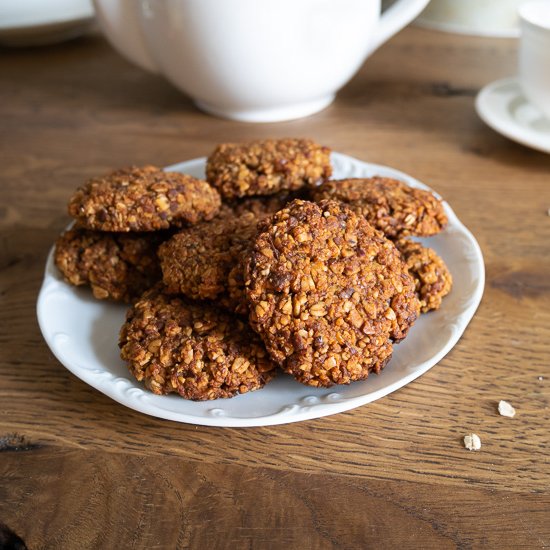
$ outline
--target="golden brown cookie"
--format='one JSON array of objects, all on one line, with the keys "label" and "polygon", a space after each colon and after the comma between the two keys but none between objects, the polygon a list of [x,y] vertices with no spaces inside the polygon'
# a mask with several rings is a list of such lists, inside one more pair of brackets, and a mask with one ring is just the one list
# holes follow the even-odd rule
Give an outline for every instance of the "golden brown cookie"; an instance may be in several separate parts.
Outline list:
[{"label": "golden brown cookie", "polygon": [[307,139],[272,139],[241,144],[228,143],[219,145],[208,159],[206,169],[207,179],[220,193],[226,200],[255,195],[269,195],[285,190],[289,191],[296,190],[304,186],[317,186],[331,176],[330,150]]},{"label": "golden brown cookie", "polygon": [[415,287],[417,295],[421,305],[421,312],[425,313],[431,310],[435,310],[439,309],[443,298],[450,292],[452,285],[452,277],[445,263],[442,259],[434,250],[414,241],[407,239],[401,239],[395,242],[396,246],[403,256],[409,272],[415,281]]},{"label": "golden brown cookie", "polygon": [[110,233],[87,230],[82,228],[74,228],[67,231],[57,239],[54,257],[55,263],[62,273],[66,281],[76,286],[89,285],[96,299],[107,299],[130,303],[155,283],[161,279],[161,272],[156,253],[159,244],[170,236],[164,232],[146,234]]},{"label": "golden brown cookie", "polygon": [[128,312],[126,321],[121,330],[119,340],[122,359],[127,362],[132,374],[155,394],[177,393],[184,398],[194,400],[206,400],[231,397],[238,394],[259,389],[273,377],[275,368],[262,343],[245,322],[211,305],[193,303],[184,299],[164,294],[159,286],[145,293],[139,301]]},{"label": "golden brown cookie", "polygon": [[336,201],[323,201],[318,204],[296,200],[270,218],[262,221],[245,272],[251,325],[260,335],[273,359],[301,382],[314,386],[329,386],[366,378],[370,371],[379,372],[391,357],[393,341],[403,339],[419,313],[419,304],[414,292],[414,283],[393,243],[347,207]]},{"label": "golden brown cookie", "polygon": [[203,299],[218,300],[221,305],[233,311],[243,314],[248,313],[244,285],[244,260],[252,244],[256,231],[257,217],[249,211],[237,218],[229,213],[209,222],[205,222],[186,229],[175,235],[158,249],[163,273],[163,279],[167,292],[173,294],[180,293],[194,299]]},{"label": "golden brown cookie", "polygon": [[103,231],[129,232],[145,232],[184,226],[213,218],[219,210],[221,201],[219,194],[206,182],[188,175],[172,172],[166,172],[153,166],[135,167],[118,170],[103,177],[92,179],[74,193],[69,202],[68,209],[70,215],[86,228]]},{"label": "golden brown cookie", "polygon": [[355,212],[364,217],[372,225],[383,232],[387,237],[398,238],[410,235],[423,236],[431,236],[441,231],[447,225],[447,219],[442,202],[429,191],[410,187],[404,182],[390,178],[375,177],[371,178],[356,178],[328,181],[312,192],[314,201],[329,200],[337,200],[344,203]]}]

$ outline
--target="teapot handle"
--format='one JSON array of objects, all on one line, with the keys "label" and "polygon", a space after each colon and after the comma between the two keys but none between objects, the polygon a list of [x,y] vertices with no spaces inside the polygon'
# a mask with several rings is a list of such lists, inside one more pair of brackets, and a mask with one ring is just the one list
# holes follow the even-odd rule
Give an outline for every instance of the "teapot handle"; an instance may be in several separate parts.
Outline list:
[{"label": "teapot handle", "polygon": [[156,74],[158,70],[154,61],[146,47],[140,20],[141,3],[136,0],[92,0],[100,27],[114,48],[128,60],[140,67]]},{"label": "teapot handle", "polygon": [[380,47],[384,43],[418,16],[422,10],[426,7],[430,0],[397,0],[394,4],[389,7],[381,16],[375,35],[371,41],[370,52],[371,53]]}]

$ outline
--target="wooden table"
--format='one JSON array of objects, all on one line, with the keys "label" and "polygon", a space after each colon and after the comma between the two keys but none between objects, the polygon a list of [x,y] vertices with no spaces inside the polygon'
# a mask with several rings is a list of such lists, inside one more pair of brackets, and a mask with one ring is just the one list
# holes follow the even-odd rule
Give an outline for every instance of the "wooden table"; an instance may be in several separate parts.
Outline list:
[{"label": "wooden table", "polygon": [[[30,549],[123,548],[276,548],[299,549],[350,548],[541,548],[550,546],[549,386],[550,296],[550,156],[519,146],[488,129],[474,113],[474,97],[482,85],[515,72],[516,42],[511,40],[478,39],[409,28],[375,54],[326,111],[307,119],[277,124],[253,125],[215,119],[194,109],[191,102],[162,80],[125,63],[99,36],[41,49],[0,51],[1,223],[0,496],[0,519],[24,539]],[[459,343],[439,364],[415,382],[378,401],[343,414],[290,425],[245,429],[223,429],[181,424],[149,417],[121,406],[74,377],[50,354],[36,323],[35,304],[49,247],[68,221],[65,203],[71,191],[88,177],[125,164],[166,164],[208,154],[217,142],[268,137],[309,136],[341,152],[408,172],[440,191],[477,238],[485,256],[487,279],[482,305]],[[483,445],[480,452],[467,452],[461,438],[470,431],[479,434]],[[513,420],[497,415],[498,400],[509,400],[518,410]]]}]

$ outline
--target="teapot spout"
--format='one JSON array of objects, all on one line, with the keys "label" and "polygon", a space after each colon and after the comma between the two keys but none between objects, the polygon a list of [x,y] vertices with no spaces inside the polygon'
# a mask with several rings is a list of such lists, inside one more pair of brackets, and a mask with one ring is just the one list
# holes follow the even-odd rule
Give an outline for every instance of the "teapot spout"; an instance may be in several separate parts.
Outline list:
[{"label": "teapot spout", "polygon": [[144,69],[153,72],[158,72],[156,65],[147,48],[140,20],[141,2],[134,0],[93,0],[94,6],[99,24],[101,29],[112,45],[118,52],[131,62]]}]

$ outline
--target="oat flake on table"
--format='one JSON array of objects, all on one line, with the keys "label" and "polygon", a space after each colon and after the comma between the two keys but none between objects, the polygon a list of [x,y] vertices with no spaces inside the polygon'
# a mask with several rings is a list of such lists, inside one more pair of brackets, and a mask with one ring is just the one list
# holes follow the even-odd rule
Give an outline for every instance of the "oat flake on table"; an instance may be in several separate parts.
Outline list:
[{"label": "oat flake on table", "polygon": [[478,435],[472,433],[467,435],[464,438],[464,444],[465,448],[471,451],[475,451],[480,450],[481,446],[481,441]]},{"label": "oat flake on table", "polygon": [[509,417],[512,418],[515,416],[516,412],[513,406],[509,403],[503,400],[500,400],[498,406],[498,411],[501,416]]}]

